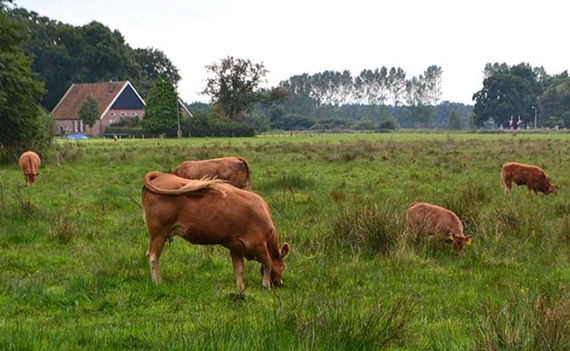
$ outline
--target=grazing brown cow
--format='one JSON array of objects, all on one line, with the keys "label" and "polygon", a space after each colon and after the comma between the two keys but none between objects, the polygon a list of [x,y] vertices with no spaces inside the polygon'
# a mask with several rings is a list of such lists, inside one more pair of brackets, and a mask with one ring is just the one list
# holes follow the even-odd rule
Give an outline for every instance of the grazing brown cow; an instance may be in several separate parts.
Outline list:
[{"label": "grazing brown cow", "polygon": [[501,174],[501,181],[504,187],[505,194],[509,195],[511,192],[511,186],[513,181],[518,186],[523,185],[527,185],[527,192],[533,191],[536,194],[541,192],[547,195],[554,192],[555,188],[549,181],[544,171],[539,166],[530,165],[514,162],[507,162],[503,164]]},{"label": "grazing brown cow", "polygon": [[407,218],[407,232],[416,235],[434,235],[440,239],[453,243],[454,250],[457,254],[461,254],[464,246],[471,244],[472,235],[465,236],[463,232],[463,226],[456,214],[449,210],[439,206],[427,203],[419,202],[412,202],[408,207],[406,216]]},{"label": "grazing brown cow", "polygon": [[35,177],[40,174],[39,172],[39,168],[41,164],[41,160],[39,156],[35,152],[31,151],[26,151],[20,156],[19,161],[19,165],[26,179],[26,185],[33,185],[35,182]]},{"label": "grazing brown cow", "polygon": [[250,179],[250,170],[248,161],[244,158],[240,157],[225,157],[213,159],[192,161],[185,161],[176,167],[173,173],[180,177],[190,179],[200,179],[205,177],[222,179],[239,188],[247,190],[251,190]]},{"label": "grazing brown cow", "polygon": [[237,286],[240,291],[244,290],[243,276],[244,272],[244,258],[262,263],[262,287],[268,289],[273,285],[282,285],[281,275],[285,267],[284,258],[290,250],[289,243],[284,243],[280,249],[278,236],[271,218],[269,207],[263,199],[255,193],[237,188],[218,179],[208,179],[192,180],[161,172],[149,172],[144,177],[144,184],[142,192],[142,204],[145,222],[148,230],[149,240],[147,255],[153,280],[156,284],[160,284],[159,259],[166,241],[177,235],[193,244],[206,245],[222,245],[230,250]]}]

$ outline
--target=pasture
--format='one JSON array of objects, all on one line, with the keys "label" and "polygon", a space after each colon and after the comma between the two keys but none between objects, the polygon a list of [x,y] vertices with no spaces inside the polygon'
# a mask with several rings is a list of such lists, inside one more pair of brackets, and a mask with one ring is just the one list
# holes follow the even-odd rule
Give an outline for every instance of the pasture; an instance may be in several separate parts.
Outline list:
[{"label": "pasture", "polygon": [[[0,164],[0,349],[13,350],[570,350],[570,137],[563,134],[478,135],[474,134],[346,134],[333,135],[163,140],[59,140],[56,154],[42,157],[42,166],[35,185],[27,187],[17,164]],[[291,247],[283,277],[284,287],[262,291],[258,262],[246,261],[244,294],[237,293],[229,251],[222,247],[193,246],[178,237],[165,247],[161,259],[162,286],[153,285],[145,253],[148,243],[140,202],[143,174],[154,170],[170,172],[184,160],[240,155],[248,159],[252,173],[252,188],[269,203],[281,243],[288,241]],[[454,254],[451,246],[433,241],[416,241],[404,238],[406,206],[413,200],[435,203],[453,210],[463,222],[466,234],[473,234],[473,245],[465,247],[462,257]],[[525,187],[514,187],[511,197],[506,197],[500,183],[500,169],[504,161],[517,161],[541,166],[557,188],[556,195],[527,195]]]}]

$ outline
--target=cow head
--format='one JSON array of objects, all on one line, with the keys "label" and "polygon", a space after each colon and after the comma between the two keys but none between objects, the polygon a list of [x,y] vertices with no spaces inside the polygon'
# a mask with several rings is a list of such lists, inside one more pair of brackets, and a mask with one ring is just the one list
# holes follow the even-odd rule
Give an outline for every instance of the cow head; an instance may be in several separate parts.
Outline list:
[{"label": "cow head", "polygon": [[469,244],[470,246],[473,235],[464,236],[463,234],[456,234],[453,232],[451,232],[448,238],[452,243],[456,254],[461,254],[464,246]]},{"label": "cow head", "polygon": [[38,173],[25,173],[24,175],[26,179],[26,184],[29,185],[33,185],[35,182],[35,177],[40,174]]},{"label": "cow head", "polygon": [[535,193],[540,192],[544,193],[546,195],[550,194],[555,192],[555,188],[545,176],[539,178],[539,180],[537,186],[534,191]]},{"label": "cow head", "polygon": [[[286,267],[286,266],[283,260],[288,253],[290,248],[289,244],[286,241],[282,246],[279,251],[279,258],[273,258],[272,263],[271,275],[270,278],[272,286],[280,286],[284,284],[281,278],[282,274]],[[263,276],[263,268],[261,268],[261,273]]]}]

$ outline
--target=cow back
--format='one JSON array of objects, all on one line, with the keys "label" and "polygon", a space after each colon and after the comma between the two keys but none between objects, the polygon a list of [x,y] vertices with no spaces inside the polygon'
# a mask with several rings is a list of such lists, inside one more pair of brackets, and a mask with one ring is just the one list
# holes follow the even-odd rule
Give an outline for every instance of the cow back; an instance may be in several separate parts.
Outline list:
[{"label": "cow back", "polygon": [[410,231],[419,232],[427,234],[434,234],[441,237],[446,237],[451,231],[458,235],[463,235],[463,225],[455,213],[445,208],[433,204],[418,202],[412,202],[409,206],[406,214],[408,229]]},{"label": "cow back", "polygon": [[149,172],[144,178],[144,184],[142,196],[143,209],[147,223],[160,223],[170,228],[176,227],[180,228],[178,235],[195,244],[219,244],[238,251],[250,259],[251,255],[246,248],[261,242],[276,241],[271,236],[276,234],[267,204],[260,196],[252,192],[240,189],[219,180],[195,180],[185,179],[172,174],[157,172]]},{"label": "cow back", "polygon": [[173,173],[178,176],[189,179],[199,179],[204,177],[217,178],[225,180],[236,187],[247,190],[251,190],[250,179],[250,170],[248,161],[242,157],[225,157],[213,159],[190,161],[185,161],[176,167]]}]

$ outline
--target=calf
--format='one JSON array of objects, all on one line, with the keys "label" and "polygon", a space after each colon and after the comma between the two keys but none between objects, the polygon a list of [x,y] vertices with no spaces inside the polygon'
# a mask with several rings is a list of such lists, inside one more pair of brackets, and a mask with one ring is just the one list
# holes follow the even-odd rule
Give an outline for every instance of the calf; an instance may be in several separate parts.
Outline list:
[{"label": "calf", "polygon": [[523,185],[527,185],[527,192],[533,191],[536,194],[541,192],[547,195],[554,192],[555,188],[549,181],[545,173],[541,168],[537,166],[513,162],[507,162],[503,164],[501,174],[501,181],[504,187],[505,193],[507,195],[511,194],[511,186],[513,181],[518,186]]},{"label": "calf", "polygon": [[240,291],[244,290],[243,276],[244,270],[244,258],[260,262],[262,266],[262,287],[268,289],[273,285],[277,286],[282,285],[281,275],[285,268],[284,258],[289,252],[289,244],[285,243],[280,247],[277,233],[271,218],[269,207],[263,199],[255,193],[237,188],[218,179],[189,180],[172,174],[157,172],[149,172],[144,177],[144,185],[142,191],[142,204],[145,222],[148,230],[149,240],[147,255],[153,280],[156,284],[160,284],[159,259],[166,241],[177,235],[193,244],[206,245],[221,245],[229,249],[236,278],[237,287]]},{"label": "calf", "polygon": [[41,160],[39,156],[35,152],[31,151],[26,151],[20,156],[18,164],[21,169],[25,177],[27,185],[33,185],[35,182],[35,177],[40,174],[39,172],[39,168],[41,164]]},{"label": "calf", "polygon": [[248,161],[242,157],[224,157],[220,158],[192,161],[185,161],[176,167],[173,173],[180,177],[190,179],[200,179],[205,177],[212,178],[217,178],[225,180],[236,187],[247,190],[251,190],[250,179],[250,170]]},{"label": "calf", "polygon": [[408,207],[406,215],[407,223],[407,233],[417,236],[434,235],[440,239],[452,243],[454,250],[457,254],[461,254],[463,249],[464,245],[470,245],[473,235],[464,236],[462,223],[455,213],[449,210],[439,206],[427,203],[419,202],[412,202]]}]

